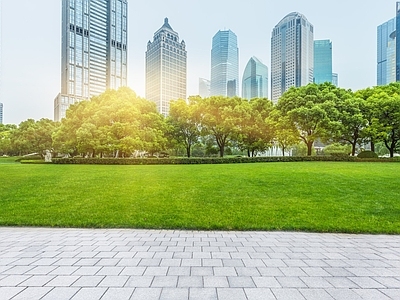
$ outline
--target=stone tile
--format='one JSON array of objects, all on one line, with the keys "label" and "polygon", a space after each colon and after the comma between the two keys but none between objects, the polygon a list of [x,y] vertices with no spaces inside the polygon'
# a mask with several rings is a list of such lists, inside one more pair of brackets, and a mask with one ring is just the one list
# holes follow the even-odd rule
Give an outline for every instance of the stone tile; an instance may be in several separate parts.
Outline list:
[{"label": "stone tile", "polygon": [[301,289],[299,290],[302,295],[303,295],[305,299],[310,300],[322,300],[320,299],[329,300],[336,300],[331,296],[323,289],[316,289],[310,288],[312,289]]},{"label": "stone tile", "polygon": [[178,276],[155,276],[153,281],[151,287],[162,288],[172,288],[177,286],[178,278]]},{"label": "stone tile", "polygon": [[72,299],[75,294],[79,291],[79,288],[65,287],[55,287],[40,300],[55,300],[53,299],[62,300],[67,300]]},{"label": "stone tile", "polygon": [[50,292],[51,288],[49,287],[28,287],[14,297],[11,299],[16,300],[21,300],[36,299],[40,299]]},{"label": "stone tile", "polygon": [[46,286],[53,287],[68,287],[70,286],[80,278],[80,276],[65,276],[62,275],[54,277],[51,281],[50,281],[46,283]]},{"label": "stone tile", "polygon": [[392,300],[388,296],[381,292],[381,291],[373,289],[354,289],[353,291],[359,295],[363,300]]},{"label": "stone tile", "polygon": [[218,300],[247,300],[247,298],[243,289],[239,288],[217,288],[218,298]]},{"label": "stone tile", "polygon": [[277,300],[305,300],[306,298],[296,289],[284,288],[286,289],[271,289],[272,293],[273,293]]},{"label": "stone tile", "polygon": [[27,287],[8,287],[0,286],[0,299],[4,300],[9,299],[11,299],[16,295],[23,291]]},{"label": "stone tile", "polygon": [[255,284],[257,288],[280,288],[282,287],[275,277],[252,277],[253,281]]},{"label": "stone tile", "polygon": [[181,288],[201,288],[204,286],[203,281],[203,277],[199,276],[179,276],[178,279],[178,287]]},{"label": "stone tile", "polygon": [[187,300],[189,296],[189,288],[164,288],[161,293],[160,300]]},{"label": "stone tile", "polygon": [[190,288],[189,291],[189,300],[218,300],[216,288]]},{"label": "stone tile", "polygon": [[72,286],[77,287],[95,287],[103,280],[105,276],[83,276],[74,282]]},{"label": "stone tile", "polygon": [[204,286],[206,288],[214,288],[225,287],[229,287],[228,277],[218,276],[205,276],[204,278],[203,276]]},{"label": "stone tile", "polygon": [[146,288],[150,287],[153,281],[154,277],[152,276],[130,276],[128,280],[125,285],[125,287],[129,287]]},{"label": "stone tile", "polygon": [[124,287],[129,278],[129,276],[105,276],[105,278],[97,285],[100,287]]},{"label": "stone tile", "polygon": [[102,288],[98,287],[100,288],[82,288],[73,296],[72,300],[98,300],[102,298],[102,297],[105,293],[107,289],[106,288]]},{"label": "stone tile", "polygon": [[230,289],[231,288],[255,288],[256,286],[254,282],[251,277],[246,277],[239,276],[235,277],[228,277],[228,281]]},{"label": "stone tile", "polygon": [[272,292],[269,288],[245,288],[244,290],[248,300],[274,300],[276,299]]},{"label": "stone tile", "polygon": [[33,276],[21,283],[19,286],[36,287],[40,287],[44,286],[56,276],[36,275],[38,276]]},{"label": "stone tile", "polygon": [[161,293],[162,289],[160,288],[136,288],[133,293],[131,299],[138,300],[159,300],[160,298]]},{"label": "stone tile", "polygon": [[210,276],[214,275],[214,271],[212,267],[192,267],[190,268],[191,272],[190,275],[195,276]]},{"label": "stone tile", "polygon": [[10,275],[0,280],[0,287],[15,287],[19,285],[33,276],[30,275]]}]

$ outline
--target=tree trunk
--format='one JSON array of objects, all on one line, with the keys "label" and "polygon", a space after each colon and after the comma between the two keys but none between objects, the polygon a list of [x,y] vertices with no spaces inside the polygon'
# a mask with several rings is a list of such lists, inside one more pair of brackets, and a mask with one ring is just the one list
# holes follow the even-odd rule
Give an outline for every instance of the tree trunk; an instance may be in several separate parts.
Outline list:
[{"label": "tree trunk", "polygon": [[375,144],[372,140],[370,143],[370,147],[372,152],[375,152]]},{"label": "tree trunk", "polygon": [[312,154],[312,148],[314,141],[308,141],[307,144],[307,156],[311,156]]},{"label": "tree trunk", "polygon": [[356,144],[357,143],[351,143],[352,147],[352,156],[355,156]]},{"label": "tree trunk", "polygon": [[250,150],[248,147],[247,152],[248,157],[251,157]]},{"label": "tree trunk", "polygon": [[286,147],[282,146],[282,152],[284,158],[285,156],[285,148]]},{"label": "tree trunk", "polygon": [[186,148],[187,153],[187,157],[190,158],[191,154],[191,147],[189,144]]}]

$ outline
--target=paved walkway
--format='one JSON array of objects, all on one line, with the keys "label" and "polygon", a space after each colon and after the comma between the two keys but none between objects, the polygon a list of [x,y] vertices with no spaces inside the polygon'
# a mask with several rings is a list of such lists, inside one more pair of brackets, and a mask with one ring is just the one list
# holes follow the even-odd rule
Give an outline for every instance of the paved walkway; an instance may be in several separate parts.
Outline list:
[{"label": "paved walkway", "polygon": [[178,231],[121,230],[46,229],[42,228],[0,228],[0,299],[75,299],[113,299],[146,299],[202,299],[234,300],[239,299],[380,299],[400,299],[400,236],[382,236],[268,232],[200,232]]}]

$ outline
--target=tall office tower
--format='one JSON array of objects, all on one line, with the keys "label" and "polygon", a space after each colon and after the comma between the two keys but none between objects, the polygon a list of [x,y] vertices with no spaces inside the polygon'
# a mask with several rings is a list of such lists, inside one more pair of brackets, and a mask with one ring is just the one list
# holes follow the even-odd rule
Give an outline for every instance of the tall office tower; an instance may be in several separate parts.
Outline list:
[{"label": "tall office tower", "polygon": [[0,103],[0,124],[3,124],[3,103]]},{"label": "tall office tower", "polygon": [[291,87],[297,87],[306,85],[313,82],[314,56],[314,42],[313,35],[314,29],[312,24],[308,22],[305,16],[297,12],[293,12],[284,17],[275,27],[272,32],[271,45],[271,72],[272,100],[276,103],[281,95]]},{"label": "tall office tower", "polygon": [[315,40],[314,43],[314,83],[320,84],[326,82],[332,83],[332,44],[330,40]]},{"label": "tall office tower", "polygon": [[102,93],[107,89],[116,89],[127,84],[127,0],[62,0],[62,55],[61,92],[54,101],[54,121],[60,121],[65,115],[66,111],[70,105]]},{"label": "tall office tower", "polygon": [[174,31],[168,22],[168,18],[165,18],[163,26],[154,33],[153,42],[149,41],[147,45],[146,58],[146,99],[155,102],[159,112],[165,116],[169,114],[169,104],[171,100],[186,99],[187,87],[187,55],[186,46],[184,40],[180,42],[178,33]]},{"label": "tall office tower", "polygon": [[378,26],[377,31],[377,86],[385,85],[396,81],[396,18],[394,18]]},{"label": "tall office tower", "polygon": [[239,95],[239,52],[237,44],[237,35],[230,30],[225,31],[218,31],[213,38],[212,42],[211,59],[211,71],[210,94],[212,96],[218,96],[218,95],[231,97]]},{"label": "tall office tower", "polygon": [[249,61],[246,66],[243,76],[242,81],[242,98],[249,100],[253,98],[268,98],[268,67],[261,62],[260,60],[253,56]]},{"label": "tall office tower", "polygon": [[[400,81],[400,42],[396,42],[394,48],[395,46],[395,52],[396,70],[396,80],[394,81]],[[396,41],[400,41],[400,3],[398,0],[396,3],[396,18],[395,16],[396,22],[396,29],[397,29],[394,34],[396,36],[395,39]]]},{"label": "tall office tower", "polygon": [[199,78],[199,94],[202,98],[206,98],[210,96],[210,80],[205,79],[203,78]]}]

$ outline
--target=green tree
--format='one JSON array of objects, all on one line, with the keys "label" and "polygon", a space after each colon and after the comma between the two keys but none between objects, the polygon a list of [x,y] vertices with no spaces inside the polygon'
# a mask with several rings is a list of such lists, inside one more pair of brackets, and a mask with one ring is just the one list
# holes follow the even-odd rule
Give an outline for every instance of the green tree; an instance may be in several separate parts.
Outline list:
[{"label": "green tree", "polygon": [[318,85],[316,84],[311,84],[301,87],[293,87],[283,94],[277,103],[277,108],[282,116],[292,123],[298,131],[298,135],[300,139],[307,147],[307,155],[311,156],[314,143],[317,139],[325,140],[330,136],[332,131],[336,130],[337,124],[334,120],[338,113],[335,107],[335,103],[338,99],[340,95],[340,91],[334,86],[328,83]]},{"label": "green tree", "polygon": [[179,144],[183,144],[186,150],[187,157],[191,157],[191,150],[192,146],[198,143],[201,133],[199,121],[196,117],[196,103],[202,100],[190,96],[188,104],[185,100],[181,99],[170,103],[170,107],[169,116],[167,121],[170,126],[170,136]]},{"label": "green tree", "polygon": [[231,140],[232,140],[236,137],[238,128],[237,126],[238,122],[236,115],[233,113],[236,106],[240,103],[241,99],[236,97],[232,98],[221,96],[214,96],[204,99],[194,99],[196,102],[196,112],[195,114],[201,125],[203,135],[212,135],[217,143],[220,157],[224,157],[225,148]]},{"label": "green tree", "polygon": [[15,153],[13,150],[11,143],[11,137],[12,131],[16,130],[18,126],[11,124],[0,124],[0,155],[11,155]]}]

